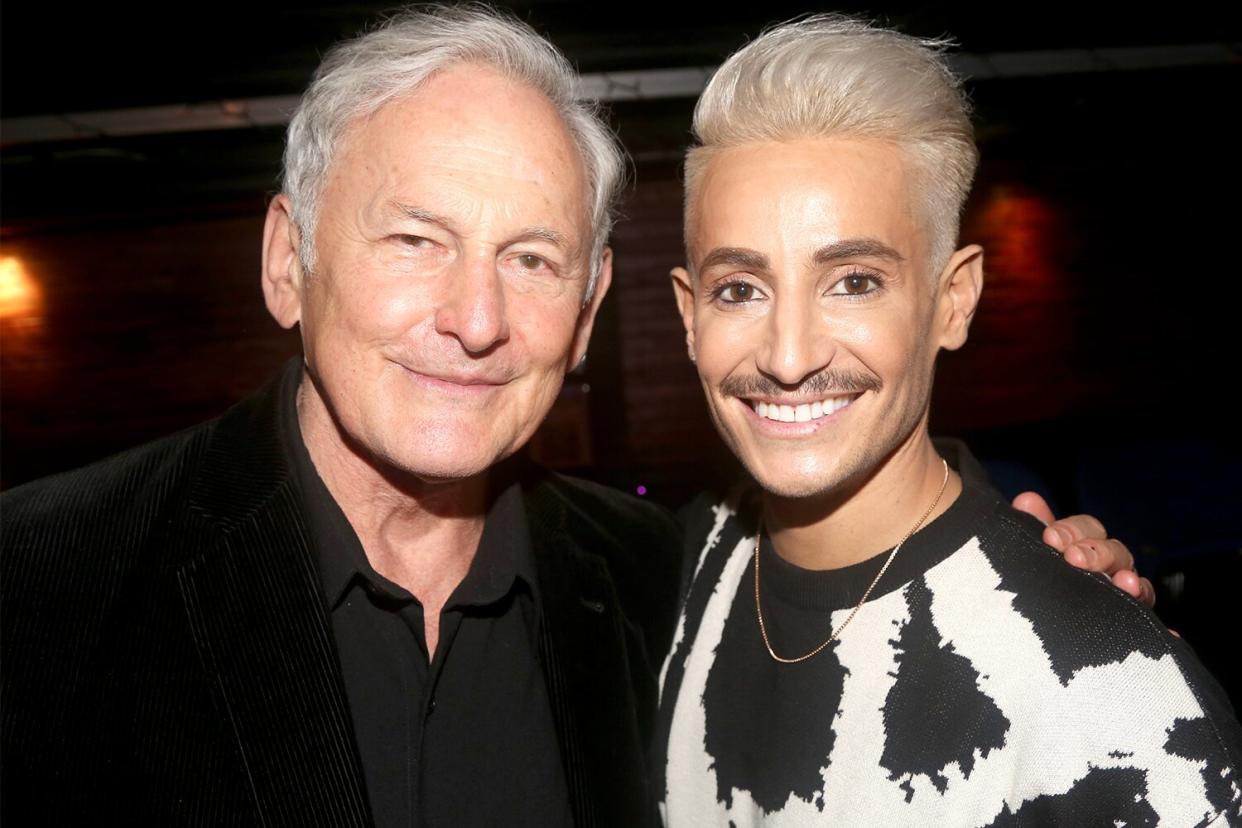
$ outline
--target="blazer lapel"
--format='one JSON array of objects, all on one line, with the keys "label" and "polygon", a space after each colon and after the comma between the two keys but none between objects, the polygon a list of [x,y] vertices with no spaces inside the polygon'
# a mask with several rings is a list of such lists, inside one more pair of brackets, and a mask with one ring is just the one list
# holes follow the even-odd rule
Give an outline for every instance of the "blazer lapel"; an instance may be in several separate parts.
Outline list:
[{"label": "blazer lapel", "polygon": [[180,536],[200,538],[196,552],[179,568],[178,580],[196,645],[231,726],[265,825],[365,826],[372,823],[342,677],[316,568],[279,444],[276,415],[278,389],[269,387],[265,394],[224,417],[190,497],[194,525],[180,528]]},{"label": "blazer lapel", "polygon": [[527,489],[527,509],[541,600],[540,655],[560,741],[577,826],[649,824],[651,818],[645,768],[641,761],[646,749],[637,724],[633,682],[644,678],[630,676],[623,624],[609,572],[603,558],[591,551],[592,534],[575,525],[550,476]]}]

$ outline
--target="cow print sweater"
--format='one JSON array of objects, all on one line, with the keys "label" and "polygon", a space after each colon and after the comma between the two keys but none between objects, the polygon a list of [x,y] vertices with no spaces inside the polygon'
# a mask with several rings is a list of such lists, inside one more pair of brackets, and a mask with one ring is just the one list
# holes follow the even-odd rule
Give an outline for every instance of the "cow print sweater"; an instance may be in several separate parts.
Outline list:
[{"label": "cow print sweater", "polygon": [[[1223,693],[1184,643],[1169,634],[1153,614],[1097,576],[1072,568],[1039,541],[1038,523],[970,484],[945,513],[907,541],[870,598],[834,645],[802,664],[776,664],[764,649],[756,620],[753,569],[755,497],[701,507],[689,520],[690,544],[702,538],[673,647],[661,677],[661,748],[665,748],[663,812],[667,826],[797,826],[1242,825],[1242,733]],[[822,642],[858,602],[886,555],[835,571],[805,571],[781,560],[765,542],[761,555],[761,599],[773,647],[783,656],[801,655]]]}]

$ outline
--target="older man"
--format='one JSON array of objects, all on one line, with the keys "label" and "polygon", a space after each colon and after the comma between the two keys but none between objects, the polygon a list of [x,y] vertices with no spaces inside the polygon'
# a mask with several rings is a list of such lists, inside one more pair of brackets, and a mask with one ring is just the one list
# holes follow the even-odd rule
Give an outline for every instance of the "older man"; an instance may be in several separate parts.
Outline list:
[{"label": "older man", "polygon": [[606,241],[623,164],[614,138],[590,107],[575,100],[575,76],[562,56],[526,26],[480,11],[411,12],[327,54],[289,129],[283,192],[271,202],[264,239],[262,289],[278,323],[300,326],[305,355],[266,390],[214,422],[92,467],[16,490],[4,498],[4,748],[6,816],[48,824],[485,825],[648,824],[655,816],[644,760],[654,712],[655,670],[671,636],[681,543],[672,518],[649,504],[507,460],[529,439],[555,399],[565,373],[581,360],[612,269]]},{"label": "older man", "polygon": [[3,731],[5,816],[28,824],[391,825],[645,825],[656,818],[645,758],[655,713],[655,668],[672,636],[680,556],[676,528],[664,512],[614,492],[549,474],[510,458],[538,427],[568,371],[581,359],[612,269],[606,241],[622,164],[613,138],[590,108],[574,100],[574,76],[562,56],[527,27],[476,9],[408,12],[327,54],[289,129],[283,192],[270,205],[264,239],[262,284],[268,307],[280,325],[300,327],[305,355],[264,391],[213,422],[90,467],[15,490],[4,497]]},{"label": "older man", "polygon": [[667,739],[665,803],[668,825],[1242,825],[1242,736],[1224,695],[1183,643],[1166,632],[1149,611],[1103,581],[1061,565],[1026,519],[940,457],[927,434],[928,406],[936,354],[963,345],[982,288],[982,249],[956,246],[958,215],[974,173],[976,154],[965,100],[935,45],[845,18],[825,15],[775,28],[732,57],[713,78],[695,110],[696,145],[686,159],[687,268],[673,274],[690,348],[717,427],[762,489],[701,505],[688,530],[697,546],[693,580],[663,681],[662,719]]}]

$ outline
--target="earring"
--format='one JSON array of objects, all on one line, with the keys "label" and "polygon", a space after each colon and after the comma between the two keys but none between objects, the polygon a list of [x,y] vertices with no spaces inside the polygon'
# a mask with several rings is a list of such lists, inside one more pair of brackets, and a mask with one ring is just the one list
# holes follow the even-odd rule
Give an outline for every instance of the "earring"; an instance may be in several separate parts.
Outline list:
[{"label": "earring", "polygon": [[687,350],[689,359],[692,363],[696,363],[696,356],[694,348],[693,343],[689,337],[687,337]]}]

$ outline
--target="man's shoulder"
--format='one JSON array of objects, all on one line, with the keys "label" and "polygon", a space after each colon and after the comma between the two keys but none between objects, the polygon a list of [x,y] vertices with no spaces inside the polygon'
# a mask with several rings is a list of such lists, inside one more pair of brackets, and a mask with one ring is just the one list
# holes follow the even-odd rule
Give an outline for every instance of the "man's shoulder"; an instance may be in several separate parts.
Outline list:
[{"label": "man's shoulder", "polygon": [[179,492],[182,483],[203,453],[218,421],[213,420],[125,451],[82,467],[23,484],[0,495],[6,550],[37,541],[47,534],[76,535],[83,542],[97,542],[102,539],[97,532],[109,524],[124,523],[133,512],[157,510]]},{"label": "man's shoulder", "polygon": [[[1001,593],[1005,599],[994,605],[993,610],[1010,609],[1032,627],[1062,681],[1083,666],[1123,660],[1134,651],[1156,658],[1171,652],[1178,644],[1151,610],[1111,584],[1107,576],[1068,565],[1057,551],[1041,542],[1042,524],[998,499],[983,502],[976,513],[971,541],[927,574],[930,583],[940,580],[945,589],[955,589],[954,582],[974,592],[984,591]],[[976,609],[986,613],[984,605]]]},{"label": "man's shoulder", "polygon": [[38,706],[79,704],[79,688],[88,681],[89,666],[102,650],[118,642],[106,631],[138,601],[155,600],[169,592],[155,587],[169,583],[172,558],[162,540],[184,494],[188,470],[209,444],[212,426],[208,424],[130,450],[88,466],[23,485],[0,497],[3,519],[0,564],[0,585],[3,591],[0,620],[4,627],[3,654],[7,664],[2,683],[14,710],[26,711],[5,740],[36,739],[40,727],[51,727]]},{"label": "man's shoulder", "polygon": [[[1242,732],[1228,698],[1185,641],[1172,635],[1151,610],[1112,585],[1105,576],[1069,566],[1056,551],[1041,542],[1039,522],[997,500],[979,521],[978,533],[961,549],[927,573],[925,581],[932,591],[957,600],[940,603],[936,623],[951,627],[955,616],[961,616],[961,630],[976,630],[976,636],[1005,640],[1006,663],[1023,677],[1026,701],[1033,704],[1043,698],[1037,688],[1050,688],[1065,713],[1077,700],[1106,698],[1114,719],[1150,717],[1156,707],[1172,704],[1171,699],[1183,698],[1182,718],[1195,721],[1198,730],[1183,724],[1178,733],[1168,732],[1168,750],[1182,749],[1173,744],[1193,730],[1200,737],[1193,749],[1234,770],[1242,767]],[[964,613],[955,612],[947,603],[964,604]],[[1041,685],[1037,679],[1045,673],[1049,680]],[[952,638],[949,628],[940,633]]]},{"label": "man's shoulder", "polygon": [[[124,566],[117,553],[140,550],[161,527],[185,526],[196,490],[211,495],[216,489],[249,492],[246,482],[271,477],[270,445],[277,442],[271,411],[272,386],[238,404],[221,416],[88,465],[18,486],[0,496],[5,571],[55,569],[58,562],[75,566]],[[263,457],[252,456],[255,444],[269,446]],[[201,481],[209,468],[215,470],[208,486]]]}]

